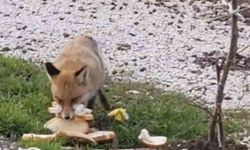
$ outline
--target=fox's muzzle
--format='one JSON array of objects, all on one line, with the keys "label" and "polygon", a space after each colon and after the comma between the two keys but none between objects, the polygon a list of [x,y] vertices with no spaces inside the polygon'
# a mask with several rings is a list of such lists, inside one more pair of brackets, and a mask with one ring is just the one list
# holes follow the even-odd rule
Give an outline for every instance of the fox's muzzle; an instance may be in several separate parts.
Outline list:
[{"label": "fox's muzzle", "polygon": [[64,104],[62,107],[63,108],[61,113],[61,117],[66,120],[71,120],[73,117],[74,116],[73,109],[71,106],[68,106]]},{"label": "fox's muzzle", "polygon": [[62,118],[66,120],[71,120],[73,117],[73,113],[71,112],[68,113],[62,112],[61,115]]}]

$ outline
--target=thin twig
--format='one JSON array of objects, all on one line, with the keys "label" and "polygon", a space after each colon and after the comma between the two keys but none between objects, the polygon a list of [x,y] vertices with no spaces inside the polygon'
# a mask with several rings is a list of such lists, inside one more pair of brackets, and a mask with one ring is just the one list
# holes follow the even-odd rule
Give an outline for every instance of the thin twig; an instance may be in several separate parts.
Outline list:
[{"label": "thin twig", "polygon": [[246,50],[250,47],[250,45],[248,45],[242,48],[242,49],[238,51],[238,54]]},{"label": "thin twig", "polygon": [[225,15],[219,16],[218,17],[207,20],[206,22],[208,22],[208,23],[213,21],[225,18],[229,18],[230,17],[234,14],[245,11],[246,10],[250,9],[250,7],[248,7],[237,11],[233,11],[233,12]]},{"label": "thin twig", "polygon": [[208,107],[203,107],[200,103],[192,101],[193,100],[189,100],[188,102],[187,100],[187,104],[188,104],[192,106],[197,107],[197,108],[202,110],[208,114],[209,114],[212,118],[213,114],[209,109]]}]

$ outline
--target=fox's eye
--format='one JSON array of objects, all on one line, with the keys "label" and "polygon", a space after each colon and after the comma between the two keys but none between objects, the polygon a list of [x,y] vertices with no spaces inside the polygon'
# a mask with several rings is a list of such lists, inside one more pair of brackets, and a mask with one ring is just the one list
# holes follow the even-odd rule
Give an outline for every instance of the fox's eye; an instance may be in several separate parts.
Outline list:
[{"label": "fox's eye", "polygon": [[57,100],[59,104],[62,104],[63,102],[63,100],[61,99],[59,99]]},{"label": "fox's eye", "polygon": [[77,98],[73,98],[71,101],[72,103],[76,103],[78,99]]},{"label": "fox's eye", "polygon": [[64,103],[63,102],[63,100],[57,97],[55,97],[55,100],[60,104]]},{"label": "fox's eye", "polygon": [[76,97],[71,100],[71,101],[73,104],[77,103],[77,102],[80,97]]}]

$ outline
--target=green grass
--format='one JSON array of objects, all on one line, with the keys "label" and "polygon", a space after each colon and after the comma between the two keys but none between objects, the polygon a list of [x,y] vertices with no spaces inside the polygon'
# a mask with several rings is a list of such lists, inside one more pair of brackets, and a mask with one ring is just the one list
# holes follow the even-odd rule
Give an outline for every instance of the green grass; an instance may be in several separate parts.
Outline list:
[{"label": "green grass", "polygon": [[20,144],[21,145],[24,147],[35,147],[33,146],[40,148],[42,150],[61,150],[61,143],[63,143],[59,140],[60,141],[56,141],[49,143],[42,142],[38,141],[40,142],[34,141],[21,141]]},{"label": "green grass", "polygon": [[35,64],[28,63],[22,60],[6,58],[2,56],[0,56],[0,113],[0,132],[8,136],[15,137],[19,137],[22,133],[27,132],[39,132],[42,128],[42,124],[48,119],[47,108],[50,103],[51,97],[49,93],[49,86],[47,78],[44,74],[44,71],[41,71],[41,68],[34,65]]},{"label": "green grass", "polygon": [[227,116],[224,118],[225,124],[226,122],[225,128],[228,133],[242,132],[243,131],[248,128],[249,128],[250,120],[250,115],[249,110],[245,110],[233,109],[234,110],[230,110],[224,113],[224,116]]},{"label": "green grass", "polygon": [[[98,123],[101,127],[105,127],[116,132],[120,142],[120,146],[125,147],[130,147],[135,145],[135,142],[142,128],[148,129],[150,133],[157,135],[162,135],[167,136],[170,140],[187,139],[193,138],[206,132],[208,117],[206,113],[195,107],[189,105],[185,102],[187,99],[186,97],[180,94],[176,93],[164,93],[151,87],[151,86],[144,84],[118,84],[114,83],[110,85],[110,90],[107,94],[113,105],[116,105],[116,107],[121,107],[126,108],[130,118],[126,123],[120,123],[116,121],[113,121],[106,117],[106,114],[99,112],[96,113],[97,118],[101,118]],[[137,90],[141,93],[137,95],[130,94],[126,94],[124,91],[132,90]],[[112,96],[117,98],[111,98]]]},{"label": "green grass", "polygon": [[[99,129],[112,130],[116,132],[119,142],[118,147],[127,148],[135,147],[137,144],[136,140],[142,128],[147,128],[151,134],[167,136],[170,141],[185,139],[194,139],[207,133],[209,117],[204,111],[187,103],[188,98],[181,94],[172,92],[167,93],[156,89],[149,85],[140,83],[109,83],[106,94],[112,106],[126,108],[130,118],[127,122],[121,123],[113,120],[107,116],[107,112],[102,109],[95,109],[95,124]],[[50,92],[49,83],[45,71],[42,67],[33,64],[19,59],[7,58],[0,55],[0,133],[13,138],[18,139],[24,133],[34,132],[35,133],[44,133],[43,124],[52,116],[46,111],[51,102],[52,97]],[[242,126],[247,124],[247,121],[238,115],[234,114],[230,119],[226,119],[226,131],[233,132],[240,130]],[[36,146],[45,149],[60,149],[62,142],[57,141],[47,144],[27,141],[25,142],[20,142],[23,147]],[[141,94],[126,94],[130,90],[137,90]],[[111,145],[107,145],[95,146],[93,147],[109,148]],[[244,124],[238,123],[244,121]]]}]

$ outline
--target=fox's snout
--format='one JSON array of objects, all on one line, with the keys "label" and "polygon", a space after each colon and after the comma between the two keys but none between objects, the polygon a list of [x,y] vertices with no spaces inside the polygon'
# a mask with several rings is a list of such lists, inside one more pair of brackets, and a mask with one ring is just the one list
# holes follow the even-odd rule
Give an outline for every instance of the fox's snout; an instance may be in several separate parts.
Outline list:
[{"label": "fox's snout", "polygon": [[73,113],[69,112],[70,113],[64,113],[64,111],[61,115],[62,118],[66,120],[71,120],[73,117]]},{"label": "fox's snout", "polygon": [[73,109],[69,107],[63,107],[61,114],[61,117],[66,120],[71,120],[72,119],[74,114],[73,113]]}]

